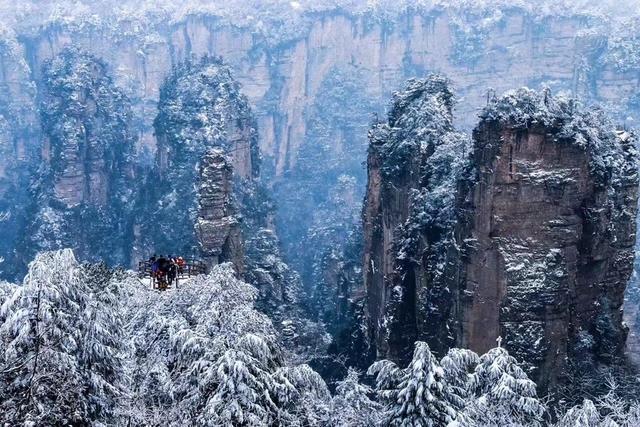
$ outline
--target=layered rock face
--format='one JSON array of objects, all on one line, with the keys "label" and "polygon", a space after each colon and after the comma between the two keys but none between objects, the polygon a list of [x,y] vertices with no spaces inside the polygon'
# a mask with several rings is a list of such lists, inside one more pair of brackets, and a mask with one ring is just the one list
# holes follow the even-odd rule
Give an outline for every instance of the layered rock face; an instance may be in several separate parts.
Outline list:
[{"label": "layered rock face", "polygon": [[35,98],[36,94],[35,85],[29,79],[30,69],[24,58],[24,49],[15,39],[0,37],[0,111],[0,237],[0,259],[4,259],[4,263],[0,262],[0,272],[10,277],[15,275],[16,265],[21,264],[15,251],[17,244],[23,237],[21,232],[29,219],[27,213],[30,201],[29,186],[31,172],[39,157],[38,144],[33,143],[40,140],[39,124]]},{"label": "layered rock face", "polygon": [[[626,336],[621,309],[625,288],[633,268],[638,180],[634,136],[618,131],[600,110],[586,111],[572,102],[523,89],[488,104],[474,133],[472,146],[456,137],[449,125],[450,115],[443,103],[451,94],[445,85],[433,92],[433,80],[412,84],[396,98],[388,122],[372,129],[369,162],[369,182],[365,213],[365,251],[364,262],[370,321],[379,356],[406,357],[408,342],[424,338],[440,351],[453,343],[481,352],[495,346],[498,336],[515,356],[527,362],[542,388],[555,387],[570,360],[608,360],[621,355]],[[385,176],[390,167],[396,173]]]},{"label": "layered rock face", "polygon": [[[613,26],[596,18],[573,17],[565,10],[562,17],[538,16],[517,7],[498,8],[486,2],[460,3],[464,7],[411,7],[360,9],[317,5],[322,12],[304,13],[281,1],[282,11],[263,10],[258,20],[253,12],[228,20],[214,14],[234,8],[234,4],[200,10],[198,4],[189,9],[192,13],[169,20],[163,14],[108,17],[96,16],[35,27],[30,21],[16,29],[17,34],[1,34],[16,47],[13,54],[1,58],[0,85],[12,87],[11,94],[36,110],[37,105],[15,82],[31,86],[40,79],[42,64],[69,45],[80,46],[105,60],[111,66],[118,84],[132,100],[141,150],[149,149],[145,162],[154,157],[156,145],[164,145],[154,134],[154,122],[164,80],[183,60],[204,55],[222,55],[233,71],[252,105],[260,131],[260,147],[265,158],[263,172],[287,207],[278,211],[276,224],[291,224],[290,218],[297,218],[297,227],[280,227],[285,255],[294,260],[307,282],[313,282],[312,265],[294,257],[301,252],[314,252],[314,259],[323,256],[324,248],[314,248],[312,228],[326,225],[305,212],[319,204],[332,208],[326,189],[336,186],[335,178],[343,174],[356,178],[357,191],[364,191],[364,150],[362,126],[369,126],[371,110],[382,110],[385,100],[406,78],[425,75],[425,70],[439,70],[452,78],[465,100],[456,116],[466,129],[474,125],[476,109],[484,103],[488,86],[500,91],[523,85],[536,87],[543,83],[588,100],[603,102],[622,117],[636,117],[638,79],[633,26]],[[21,146],[40,148],[41,141],[38,137],[21,138]],[[330,163],[335,164],[333,176],[308,165]],[[137,250],[142,254],[149,247],[139,240]],[[10,70],[27,68],[20,78]],[[13,209],[21,203],[9,202],[7,208]],[[46,15],[45,7],[36,9]],[[38,129],[37,120],[31,128]]]},{"label": "layered rock face", "polygon": [[[436,70],[450,76],[467,102],[460,106],[460,120],[469,128],[474,125],[474,112],[485,101],[486,87],[502,91],[523,85],[534,86],[546,81],[556,89],[615,105],[627,102],[634,94],[639,80],[632,65],[619,67],[603,46],[620,35],[620,29],[609,29],[597,19],[587,20],[580,17],[541,18],[514,7],[508,10],[493,9],[489,17],[462,9],[413,10],[402,14],[351,13],[345,9],[301,17],[299,22],[261,20],[261,28],[233,24],[206,13],[185,16],[170,25],[164,22],[138,22],[125,19],[100,25],[52,25],[45,31],[25,31],[26,56],[37,75],[39,65],[69,44],[80,46],[112,63],[121,83],[137,101],[136,110],[144,122],[142,140],[153,143],[152,121],[162,82],[172,67],[194,55],[221,55],[231,65],[256,111],[261,132],[261,148],[264,154],[273,159],[273,166],[279,175],[291,168],[296,161],[310,123],[306,112],[315,103],[324,82],[336,69],[352,66],[361,72],[369,94],[380,100],[387,96],[406,78],[423,74],[427,70]],[[598,67],[585,67],[585,62],[602,64]]]},{"label": "layered rock face", "polygon": [[243,244],[240,226],[240,219],[233,201],[233,168],[221,149],[211,149],[202,158],[199,166],[198,201],[198,218],[195,226],[198,239],[203,257],[209,268],[222,262],[232,262],[237,272],[241,274],[243,270]]},{"label": "layered rock face", "polygon": [[483,352],[494,346],[497,337],[502,335],[513,354],[538,368],[539,383],[543,386],[554,386],[559,372],[566,367],[566,361],[592,356],[603,361],[622,356],[626,335],[622,322],[622,307],[625,288],[633,270],[638,188],[635,139],[630,133],[618,131],[599,111],[587,112],[569,102],[523,90],[490,104],[481,115],[481,122],[474,132],[474,153],[471,162],[476,168],[464,197],[458,237],[466,244],[459,293],[461,344]]}]

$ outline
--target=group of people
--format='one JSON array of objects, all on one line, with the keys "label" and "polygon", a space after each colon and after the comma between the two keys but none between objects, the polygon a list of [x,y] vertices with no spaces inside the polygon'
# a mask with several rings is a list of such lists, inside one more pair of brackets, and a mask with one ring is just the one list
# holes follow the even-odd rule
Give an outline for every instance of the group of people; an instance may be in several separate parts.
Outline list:
[{"label": "group of people", "polygon": [[175,258],[170,255],[166,257],[162,255],[158,256],[154,255],[148,260],[151,266],[151,271],[152,277],[157,281],[159,289],[165,288],[172,285],[176,279],[178,275],[183,273],[186,262],[181,256]]}]

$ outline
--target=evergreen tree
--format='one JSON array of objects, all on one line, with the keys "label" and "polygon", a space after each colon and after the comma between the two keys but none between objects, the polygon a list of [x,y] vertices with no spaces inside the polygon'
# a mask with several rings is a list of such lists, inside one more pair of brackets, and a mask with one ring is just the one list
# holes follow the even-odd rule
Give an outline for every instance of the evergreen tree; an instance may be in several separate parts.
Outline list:
[{"label": "evergreen tree", "polygon": [[206,426],[233,425],[247,425],[252,426],[272,424],[277,417],[278,408],[272,397],[272,391],[275,387],[269,370],[275,363],[270,347],[260,337],[253,335],[247,335],[241,339],[237,348],[228,350],[214,363],[209,368],[202,386],[206,388],[210,387],[215,390],[209,397],[198,419],[198,424]]},{"label": "evergreen tree", "polygon": [[346,377],[337,383],[336,393],[332,400],[332,418],[331,425],[338,427],[366,427],[378,425],[381,420],[381,406],[376,402],[371,400],[369,396],[373,394],[372,388],[359,382],[359,373],[354,369],[350,368]]},{"label": "evergreen tree", "polygon": [[572,408],[565,414],[557,425],[557,427],[601,427],[601,417],[597,409],[591,400],[585,398],[583,404]]},{"label": "evergreen tree", "polygon": [[83,338],[79,359],[87,388],[85,392],[89,406],[89,416],[91,420],[110,421],[123,414],[121,401],[124,397],[128,383],[125,372],[124,360],[128,351],[128,343],[126,339],[121,311],[118,308],[120,295],[117,288],[120,274],[111,270],[104,264],[82,266],[82,279],[88,286],[88,298],[82,314],[83,319],[82,328]]},{"label": "evergreen tree", "polygon": [[445,372],[431,352],[428,345],[423,342],[416,342],[413,357],[408,367],[404,369],[398,368],[394,363],[385,360],[374,363],[369,370],[369,374],[376,375],[376,390],[385,406],[384,414],[386,426],[419,426],[432,427],[445,426],[454,420],[457,414],[453,407],[449,404],[446,394]]},{"label": "evergreen tree", "polygon": [[0,331],[4,349],[0,354],[2,358],[2,381],[0,394],[6,395],[6,422],[33,422],[39,424],[71,423],[101,425],[115,423],[122,414],[120,398],[124,395],[126,386],[123,360],[126,356],[127,342],[117,307],[118,303],[110,271],[104,266],[80,266],[70,250],[41,253],[31,265],[22,287],[17,287],[11,296],[3,303]]},{"label": "evergreen tree", "polygon": [[493,426],[536,426],[541,425],[542,417],[545,412],[545,407],[538,398],[535,383],[531,381],[515,359],[511,357],[505,348],[501,347],[499,338],[499,346],[482,355],[478,364],[471,378],[471,385],[475,392],[475,397],[467,406],[463,414],[475,423],[479,422]]},{"label": "evergreen tree", "polygon": [[[451,348],[442,359],[440,363],[444,371],[444,376],[446,384],[446,392],[449,402],[456,411],[462,411],[472,394],[471,386],[474,368],[478,365],[480,359],[477,354],[470,350],[455,348]],[[458,421],[460,421],[461,414],[459,414]]]},{"label": "evergreen tree", "polygon": [[298,426],[324,426],[328,424],[330,419],[330,393],[322,377],[309,366],[305,364],[281,367],[273,374],[278,386],[278,397],[282,411],[282,420],[291,419],[287,424]]},{"label": "evergreen tree", "polygon": [[29,271],[22,284],[2,306],[2,316],[5,320],[0,329],[2,343],[0,355],[0,420],[9,425],[64,425],[86,423],[89,419],[89,403],[85,393],[86,382],[82,374],[79,357],[83,340],[83,312],[87,296],[82,280],[80,267],[70,250],[41,253],[29,266]]}]

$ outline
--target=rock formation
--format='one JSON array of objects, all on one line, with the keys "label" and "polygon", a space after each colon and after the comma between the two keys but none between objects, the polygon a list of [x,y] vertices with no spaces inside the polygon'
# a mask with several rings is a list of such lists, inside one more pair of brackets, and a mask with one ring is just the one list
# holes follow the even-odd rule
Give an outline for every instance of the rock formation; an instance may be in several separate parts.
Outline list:
[{"label": "rock formation", "polygon": [[387,122],[376,124],[370,132],[368,167],[369,178],[364,209],[364,248],[363,269],[371,331],[379,354],[403,361],[410,356],[414,340],[426,340],[434,350],[443,352],[455,342],[451,322],[451,289],[444,279],[447,275],[445,256],[452,246],[450,237],[455,220],[455,196],[457,181],[465,170],[467,153],[470,145],[467,137],[454,131],[452,121],[453,95],[445,78],[433,76],[427,79],[410,81],[405,91],[395,94]]},{"label": "rock formation", "polygon": [[600,110],[583,110],[572,102],[521,89],[491,104],[482,113],[480,123],[474,132],[473,175],[469,185],[462,193],[462,216],[458,232],[459,244],[464,243],[465,258],[459,281],[460,343],[483,352],[493,346],[497,337],[502,335],[514,355],[540,369],[536,372],[540,386],[554,386],[567,361],[592,357],[603,362],[622,356],[626,335],[622,322],[622,308],[625,288],[633,270],[638,190],[636,139],[631,133],[617,131]]},{"label": "rock formation", "polygon": [[[205,153],[214,148],[222,149],[229,162],[229,166],[233,172],[234,190],[241,214],[246,200],[245,193],[256,185],[252,183],[259,173],[259,152],[255,121],[247,100],[232,76],[229,68],[218,59],[205,57],[199,60],[188,61],[175,68],[162,87],[158,114],[154,122],[158,141],[155,167],[145,188],[150,200],[144,201],[140,218],[141,230],[138,246],[152,249],[161,253],[179,252],[184,255],[197,255],[199,250],[194,226],[198,215],[197,196],[194,184],[197,180],[197,164],[205,158]],[[214,256],[210,252],[205,256]]]},{"label": "rock formation", "polygon": [[406,359],[408,343],[415,339],[426,339],[438,352],[455,343],[482,352],[494,346],[501,335],[512,354],[528,363],[541,388],[554,387],[570,361],[581,359],[608,360],[621,355],[626,333],[621,320],[624,290],[633,268],[638,179],[636,168],[635,138],[628,132],[619,132],[599,109],[586,110],[571,101],[522,89],[492,102],[484,109],[470,145],[451,128],[450,89],[440,78],[435,77],[414,83],[395,97],[388,123],[376,125],[370,135],[369,183],[364,214],[365,247],[364,266],[370,324],[379,355]]},{"label": "rock formation", "polygon": [[129,101],[114,84],[104,63],[91,55],[76,49],[67,49],[46,65],[43,71],[41,117],[43,140],[39,168],[32,172],[31,201],[26,228],[22,230],[23,236],[22,246],[18,248],[24,259],[31,259],[35,251],[65,248],[73,248],[82,260],[103,260],[113,264],[129,265],[132,240],[132,205],[136,192],[133,161],[135,138],[130,126],[132,112]]},{"label": "rock formation", "polygon": [[241,274],[244,266],[243,259],[243,243],[239,217],[233,199],[233,168],[221,149],[209,149],[201,160],[199,167],[198,194],[198,217],[195,227],[202,255],[209,268],[222,262],[232,262],[237,272]]},{"label": "rock formation", "polygon": [[[315,147],[316,140],[330,141],[321,157],[335,159],[339,171],[358,178],[358,191],[362,191],[364,150],[348,151],[356,146],[353,133],[331,114],[319,117],[317,113],[333,112],[329,97],[337,92],[348,107],[340,106],[340,111],[347,111],[350,124],[364,116],[368,126],[370,110],[359,99],[368,97],[379,110],[392,91],[397,89],[401,81],[412,76],[424,76],[426,70],[436,70],[451,76],[465,102],[458,106],[457,120],[467,129],[473,126],[477,109],[485,102],[487,87],[502,91],[525,85],[537,88],[542,82],[590,101],[602,102],[622,117],[639,117],[636,26],[617,26],[598,17],[583,18],[589,12],[550,7],[548,14],[538,14],[543,7],[497,7],[494,2],[460,2],[456,8],[453,2],[439,2],[437,7],[407,7],[408,2],[383,2],[372,9],[354,10],[367,2],[314,3],[311,11],[294,11],[287,2],[262,2],[261,19],[254,19],[256,12],[237,14],[236,5],[252,8],[248,2],[237,2],[218,8],[193,6],[167,23],[166,14],[145,13],[138,4],[130,15],[123,8],[101,7],[75,8],[69,11],[75,19],[63,20],[59,11],[48,12],[47,6],[37,4],[38,18],[26,13],[16,17],[15,31],[0,32],[0,37],[16,46],[14,55],[1,56],[0,87],[12,86],[11,97],[36,111],[38,106],[15,82],[23,82],[26,89],[40,81],[42,64],[70,45],[79,46],[104,60],[111,66],[117,83],[132,100],[136,124],[145,165],[154,155],[158,143],[153,125],[164,79],[184,60],[205,55],[223,55],[252,105],[260,132],[260,148],[264,156],[263,173],[269,184],[282,184],[280,196],[286,196],[292,208],[304,202],[326,199],[326,186],[301,184],[320,182],[322,177],[314,173],[290,183],[300,161],[305,162],[312,152],[306,152],[305,146]],[[305,239],[309,221],[300,221],[302,226],[280,231],[285,256],[301,252],[299,242]],[[279,209],[276,224],[284,224],[297,215],[296,209]],[[36,131],[23,140],[27,147],[42,145]],[[138,240],[134,251],[145,256],[149,246]],[[353,94],[350,81],[353,75],[364,90]],[[19,79],[10,70],[19,66],[28,69]],[[36,120],[30,128],[39,129]],[[315,249],[309,243],[303,250]],[[278,3],[278,11],[269,8]],[[137,234],[144,236],[143,226]]]}]

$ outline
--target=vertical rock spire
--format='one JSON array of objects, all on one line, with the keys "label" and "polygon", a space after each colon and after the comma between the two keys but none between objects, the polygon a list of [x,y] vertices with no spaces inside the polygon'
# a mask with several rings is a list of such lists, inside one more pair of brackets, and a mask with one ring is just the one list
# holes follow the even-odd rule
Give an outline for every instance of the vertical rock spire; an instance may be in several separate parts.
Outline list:
[{"label": "vertical rock spire", "polygon": [[243,243],[239,216],[233,199],[233,169],[229,160],[221,149],[212,148],[204,155],[199,166],[198,197],[198,216],[195,228],[202,255],[209,268],[221,262],[232,262],[237,272],[241,273],[243,269]]}]

